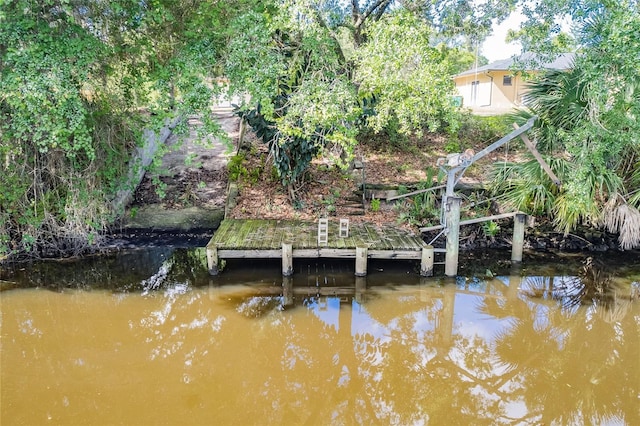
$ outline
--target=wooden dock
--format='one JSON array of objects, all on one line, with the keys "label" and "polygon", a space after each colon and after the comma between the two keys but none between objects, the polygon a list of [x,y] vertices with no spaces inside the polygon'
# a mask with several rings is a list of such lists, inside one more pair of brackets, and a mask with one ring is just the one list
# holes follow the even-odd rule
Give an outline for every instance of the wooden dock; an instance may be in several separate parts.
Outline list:
[{"label": "wooden dock", "polygon": [[349,224],[348,232],[340,231],[340,219],[329,220],[325,243],[323,238],[318,239],[319,231],[318,222],[291,221],[285,220],[251,220],[224,219],[206,247],[209,270],[211,274],[218,274],[220,260],[235,258],[282,258],[283,275],[288,276],[293,272],[292,264],[293,258],[354,258],[356,262],[356,276],[366,276],[367,259],[396,259],[421,261],[421,275],[430,277],[433,273],[433,265],[434,251],[439,251],[423,242],[420,237],[394,227],[379,227],[372,224],[362,223]]}]

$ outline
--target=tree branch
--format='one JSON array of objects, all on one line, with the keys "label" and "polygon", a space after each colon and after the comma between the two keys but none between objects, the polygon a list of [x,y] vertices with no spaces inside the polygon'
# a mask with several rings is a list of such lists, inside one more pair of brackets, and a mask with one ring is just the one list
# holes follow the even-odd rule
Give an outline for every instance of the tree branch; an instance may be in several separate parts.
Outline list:
[{"label": "tree branch", "polygon": [[379,20],[383,14],[393,1],[391,0],[378,0],[370,6],[370,7],[365,13],[362,19],[362,24],[375,12],[374,20]]}]

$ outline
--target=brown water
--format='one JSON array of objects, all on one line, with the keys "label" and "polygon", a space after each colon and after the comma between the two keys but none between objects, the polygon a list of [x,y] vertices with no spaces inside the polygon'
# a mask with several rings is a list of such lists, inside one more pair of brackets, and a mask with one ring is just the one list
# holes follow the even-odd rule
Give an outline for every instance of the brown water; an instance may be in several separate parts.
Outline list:
[{"label": "brown water", "polygon": [[[421,280],[403,271],[374,271],[364,282],[333,265],[310,266],[283,283],[275,268],[250,272],[252,279],[227,271],[220,280],[190,273],[165,260],[153,277],[142,281],[143,290],[126,291],[110,282],[116,280],[129,289],[125,279],[113,271],[95,275],[97,281],[61,291],[47,291],[42,272],[32,269],[41,286],[0,292],[1,360],[1,425],[101,425],[112,424],[139,425],[399,424],[640,424],[640,303],[628,297],[640,287],[640,270],[627,270],[615,279],[620,288],[617,297],[580,305],[570,303],[575,277],[549,275],[549,268],[527,269],[527,276],[503,275],[492,278],[472,276],[451,281],[436,278]],[[83,270],[87,266],[69,265],[70,270]],[[56,278],[68,283],[69,276]]]}]

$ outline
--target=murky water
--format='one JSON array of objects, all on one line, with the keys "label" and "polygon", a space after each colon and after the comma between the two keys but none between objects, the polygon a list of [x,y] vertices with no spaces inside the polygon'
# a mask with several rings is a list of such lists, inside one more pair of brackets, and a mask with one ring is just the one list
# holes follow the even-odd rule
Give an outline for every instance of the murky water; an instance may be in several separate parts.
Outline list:
[{"label": "murky water", "polygon": [[591,277],[582,270],[581,259],[570,259],[551,266],[527,259],[522,274],[501,269],[502,261],[465,267],[468,277],[420,279],[409,264],[373,264],[366,280],[353,277],[350,263],[298,263],[293,280],[281,278],[277,264],[233,262],[220,277],[209,277],[197,251],[156,249],[121,253],[115,257],[64,263],[40,263],[0,275],[5,292],[0,293],[1,359],[1,424],[125,425],[414,424],[640,424],[640,300],[640,263],[635,256],[610,267],[613,275],[606,289],[615,288],[615,295],[598,288],[584,290]]}]

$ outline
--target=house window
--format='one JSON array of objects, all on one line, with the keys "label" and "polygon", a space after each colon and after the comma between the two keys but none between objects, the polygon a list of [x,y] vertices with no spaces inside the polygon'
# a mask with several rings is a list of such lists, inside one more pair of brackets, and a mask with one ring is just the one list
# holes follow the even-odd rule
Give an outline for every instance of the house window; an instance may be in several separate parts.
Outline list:
[{"label": "house window", "polygon": [[506,76],[503,76],[503,86],[511,86],[512,84],[512,76],[508,75],[504,75]]}]

